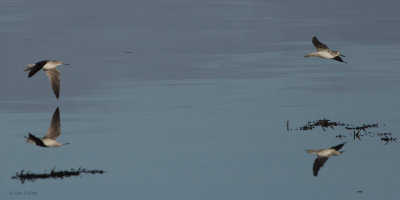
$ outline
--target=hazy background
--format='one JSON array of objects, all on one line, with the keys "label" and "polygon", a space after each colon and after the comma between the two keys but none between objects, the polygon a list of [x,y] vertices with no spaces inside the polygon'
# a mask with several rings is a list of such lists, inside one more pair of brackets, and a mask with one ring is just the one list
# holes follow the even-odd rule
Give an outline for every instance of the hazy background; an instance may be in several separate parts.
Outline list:
[{"label": "hazy background", "polygon": [[[0,0],[0,131],[2,136],[0,148],[0,199],[129,199],[301,199],[395,199],[399,197],[400,174],[399,142],[386,144],[377,137],[366,137],[355,141],[342,127],[324,132],[320,127],[308,132],[296,131],[286,132],[286,121],[290,120],[290,127],[297,128],[310,121],[324,118],[356,125],[379,123],[380,127],[370,131],[391,132],[395,138],[399,136],[400,65],[400,23],[400,1],[355,1],[235,0],[170,1],[132,0],[99,1],[89,0]],[[61,170],[81,167],[108,171],[103,175],[86,175],[59,180],[39,180],[22,184],[10,177],[22,169],[39,173],[54,167]],[[45,59],[59,59],[71,65],[58,67],[62,75],[60,101],[55,98],[45,74],[41,72],[29,79],[23,70],[27,64]],[[59,148],[42,148],[26,143],[24,137],[30,132],[40,137],[46,134],[54,109],[60,106],[62,134],[57,140],[70,145]],[[305,149],[330,147],[346,141],[343,155],[329,159],[317,178],[312,175],[312,166],[315,156],[306,154]],[[333,60],[302,57],[307,53],[314,51],[311,41],[313,36],[346,56],[347,65]],[[34,192],[34,195],[16,195],[17,192]],[[337,134],[349,135],[343,139],[335,138]]]}]

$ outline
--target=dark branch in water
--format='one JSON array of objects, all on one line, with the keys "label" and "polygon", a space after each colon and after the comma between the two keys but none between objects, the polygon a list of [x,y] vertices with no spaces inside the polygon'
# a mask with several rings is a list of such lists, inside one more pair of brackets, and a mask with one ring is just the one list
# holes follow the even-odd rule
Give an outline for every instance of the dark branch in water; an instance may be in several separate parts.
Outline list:
[{"label": "dark branch in water", "polygon": [[35,179],[50,179],[48,178],[58,179],[58,178],[62,179],[65,177],[78,176],[82,174],[102,174],[106,172],[102,170],[87,170],[84,168],[73,169],[61,171],[56,171],[55,167],[54,169],[51,169],[50,173],[42,173],[40,174],[32,173],[29,171],[25,173],[24,174],[24,170],[20,170],[22,171],[15,173],[17,174],[11,178],[14,179],[19,179],[23,185],[25,181],[29,181],[33,182],[37,180]]},{"label": "dark branch in water", "polygon": [[367,125],[363,124],[362,126],[352,127],[347,127],[349,126],[344,127],[349,130],[364,130],[362,131],[366,132],[366,129],[371,128],[376,128],[380,127],[378,125],[378,123],[374,124]]},{"label": "dark branch in water", "polygon": [[289,130],[289,120],[287,120],[287,125],[286,123],[287,128],[287,132],[289,132],[290,128]]},{"label": "dark branch in water", "polygon": [[[360,134],[361,129],[359,129],[357,133],[354,131],[353,132],[353,139],[354,141],[357,137],[358,140],[361,140],[360,135]],[[363,135],[361,135],[361,136],[365,136]]]}]

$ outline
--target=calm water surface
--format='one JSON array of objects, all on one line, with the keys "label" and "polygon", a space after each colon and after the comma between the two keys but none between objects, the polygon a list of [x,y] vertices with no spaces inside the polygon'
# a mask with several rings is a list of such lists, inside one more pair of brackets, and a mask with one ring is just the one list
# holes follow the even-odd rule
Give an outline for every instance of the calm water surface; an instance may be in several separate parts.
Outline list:
[{"label": "calm water surface", "polygon": [[[391,132],[393,137],[400,137],[399,113],[400,109],[399,26],[400,18],[398,1],[338,1],[325,3],[320,1],[235,1],[231,0],[195,1],[115,1],[5,0],[0,2],[0,60],[2,71],[0,75],[0,114],[2,141],[0,147],[0,199],[7,199],[92,199],[303,199],[398,199],[400,179],[399,141],[386,144],[377,137],[365,137],[355,141],[349,131],[339,127],[325,131],[318,127],[311,131],[286,131],[286,120],[294,130],[310,121],[325,118],[355,125],[379,123],[379,128],[368,130],[375,132]],[[22,169],[39,173],[54,167],[61,170],[81,167],[108,171],[103,175],[87,175],[59,180],[39,180],[22,184],[10,177]],[[25,65],[43,59],[60,59],[72,65],[58,67],[62,74],[60,100],[55,99],[44,73],[39,73],[29,80],[23,70]],[[59,148],[42,148],[25,143],[24,137],[30,132],[40,136],[45,135],[53,112],[60,106],[62,134],[57,141],[72,144]],[[316,178],[312,174],[313,155],[306,154],[305,149],[318,149],[332,146],[346,141],[343,155],[329,159]],[[334,50],[340,50],[349,64],[318,58],[302,58],[305,54],[314,50],[310,39],[315,35]],[[334,136],[339,134],[348,135],[341,139]]]}]

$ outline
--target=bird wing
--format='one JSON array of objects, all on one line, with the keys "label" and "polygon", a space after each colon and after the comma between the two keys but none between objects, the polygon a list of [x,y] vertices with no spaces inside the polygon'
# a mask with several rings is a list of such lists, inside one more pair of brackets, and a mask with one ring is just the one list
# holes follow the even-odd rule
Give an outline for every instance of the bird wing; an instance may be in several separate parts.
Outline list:
[{"label": "bird wing", "polygon": [[59,110],[58,106],[53,115],[52,120],[49,127],[46,135],[45,136],[46,138],[50,138],[55,140],[60,134],[61,132],[60,117]]},{"label": "bird wing", "polygon": [[328,46],[322,43],[318,40],[316,36],[315,35],[312,39],[312,42],[315,47],[318,51],[323,50],[327,50],[329,49]]},{"label": "bird wing", "polygon": [[337,56],[333,58],[332,59],[337,61],[346,63],[347,65],[347,63],[342,60],[340,56]]},{"label": "bird wing", "polygon": [[33,65],[26,65],[31,68],[29,68],[30,71],[28,76],[29,78],[31,77],[43,68],[43,67],[47,62],[47,60],[42,60],[44,61],[40,61],[36,63],[36,64],[32,66]]},{"label": "bird wing", "polygon": [[328,159],[330,157],[326,157],[318,156],[315,160],[313,166],[313,175],[316,176],[317,176],[319,171],[322,166],[323,168],[323,166]]},{"label": "bird wing", "polygon": [[341,149],[345,144],[346,143],[344,143],[334,146],[333,146],[329,149],[335,149],[337,151]]},{"label": "bird wing", "polygon": [[47,75],[49,79],[54,93],[57,99],[59,98],[60,82],[60,72],[55,68],[51,68],[53,69],[46,69],[45,72]]}]

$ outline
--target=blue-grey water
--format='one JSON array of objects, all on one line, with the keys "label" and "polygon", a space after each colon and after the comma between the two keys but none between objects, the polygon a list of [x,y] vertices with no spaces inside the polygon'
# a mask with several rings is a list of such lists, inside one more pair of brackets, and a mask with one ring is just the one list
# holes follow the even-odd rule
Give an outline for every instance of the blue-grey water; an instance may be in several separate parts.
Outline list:
[{"label": "blue-grey water", "polygon": [[[379,127],[367,131],[391,133],[393,137],[400,137],[400,65],[400,5],[400,1],[346,0],[329,1],[263,0],[240,1],[236,0],[172,0],[164,1],[146,0],[86,1],[40,0],[1,0],[0,5],[0,130],[1,134],[0,199],[199,199],[328,199],[399,199],[400,141],[385,143],[378,137],[353,138],[351,132],[341,127],[324,131],[319,127],[309,131],[294,130],[310,121],[325,118],[355,125],[379,123]],[[62,170],[81,167],[106,170],[104,175],[89,175],[53,180],[41,180],[23,183],[10,178],[22,169],[38,173],[55,168]],[[23,71],[25,65],[44,59],[59,59],[71,65],[58,67],[62,74],[60,100],[55,98],[45,74],[41,72],[29,79]],[[62,135],[56,140],[72,144],[58,148],[43,148],[26,143],[24,137],[30,132],[40,136],[45,135],[54,110],[60,106]],[[305,149],[321,149],[342,143],[347,141],[342,155],[329,159],[316,178],[312,174],[312,165],[316,155],[307,154]],[[302,57],[307,53],[315,51],[310,39],[315,35],[331,48],[344,54],[347,65],[333,60]],[[287,133],[286,126],[287,119],[292,130]],[[348,135],[341,139],[334,136],[339,134]]]}]

